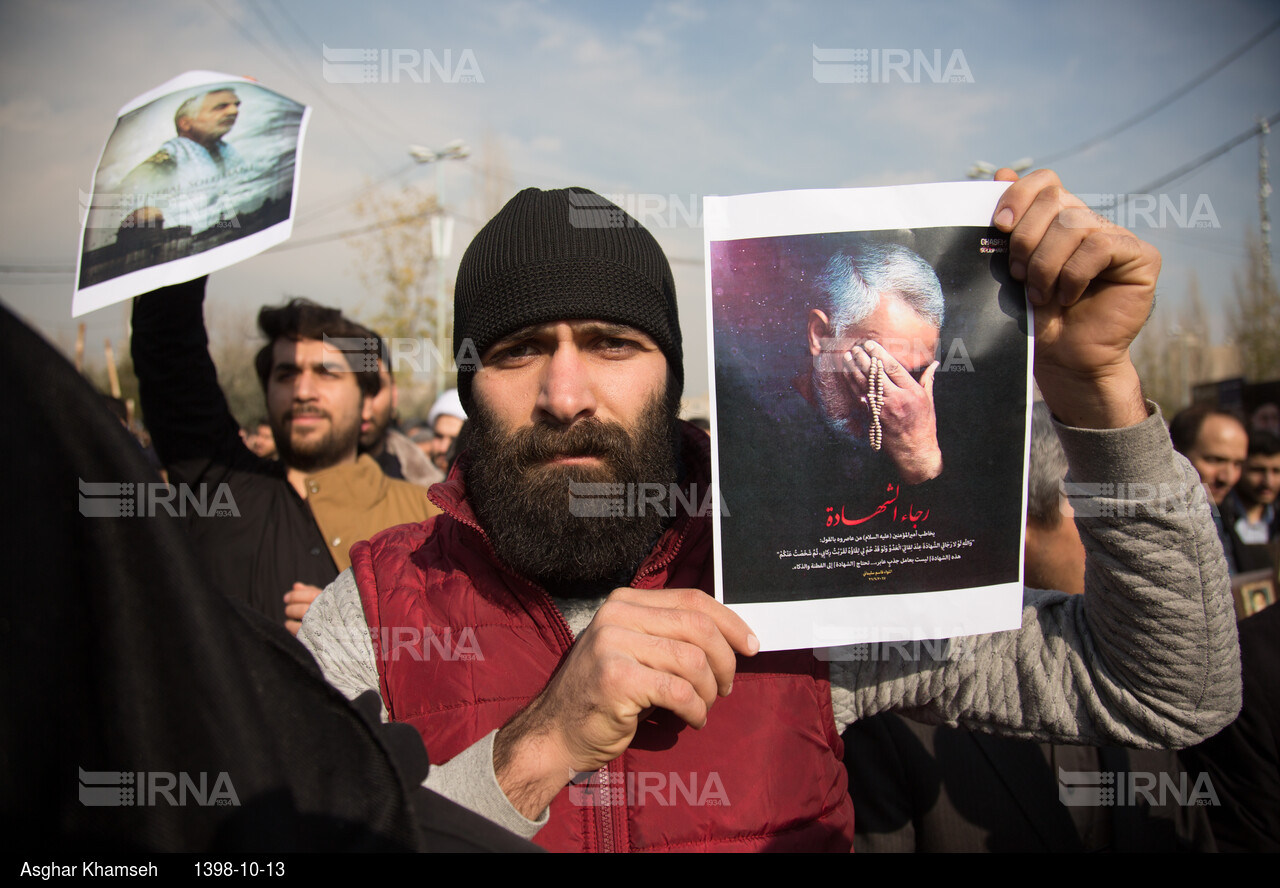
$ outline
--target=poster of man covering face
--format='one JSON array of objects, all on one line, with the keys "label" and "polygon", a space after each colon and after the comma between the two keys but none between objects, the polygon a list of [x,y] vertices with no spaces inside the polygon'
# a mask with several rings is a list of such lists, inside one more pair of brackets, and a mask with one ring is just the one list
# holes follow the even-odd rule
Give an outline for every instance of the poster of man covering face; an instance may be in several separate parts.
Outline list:
[{"label": "poster of man covering face", "polygon": [[[783,605],[778,614],[803,615],[793,629],[816,645],[968,634],[1014,619],[1020,599],[1030,356],[1028,318],[1022,287],[1007,275],[1007,239],[987,223],[1000,190],[979,184],[984,203],[958,218],[955,213],[932,214],[924,187],[795,193],[797,205],[761,225],[728,226],[733,233],[767,233],[745,237],[707,236],[714,366],[715,462],[719,487],[718,552],[724,602],[753,608]],[[824,210],[840,221],[840,201],[856,206],[842,230],[812,231],[815,194],[840,196]],[[878,217],[867,209],[868,193],[894,209]],[[837,639],[844,625],[860,637]],[[708,229],[719,225],[709,207]]]},{"label": "poster of man covering face", "polygon": [[82,197],[84,229],[72,315],[78,315],[158,287],[185,281],[247,258],[287,239],[291,231],[300,149],[309,109],[250,80],[209,72],[189,72],[137,98],[122,108],[97,168],[91,193]]}]

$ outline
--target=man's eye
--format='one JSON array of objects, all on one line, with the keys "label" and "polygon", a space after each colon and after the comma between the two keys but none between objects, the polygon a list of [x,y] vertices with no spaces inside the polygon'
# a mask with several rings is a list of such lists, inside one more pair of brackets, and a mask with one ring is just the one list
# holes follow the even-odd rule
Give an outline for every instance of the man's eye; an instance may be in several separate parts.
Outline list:
[{"label": "man's eye", "polygon": [[531,356],[536,352],[535,348],[529,343],[519,343],[507,346],[498,349],[492,356],[491,362],[515,361]]},{"label": "man's eye", "polygon": [[637,343],[632,340],[618,337],[607,337],[600,340],[599,347],[605,351],[612,352],[621,352],[633,350],[638,347]]}]

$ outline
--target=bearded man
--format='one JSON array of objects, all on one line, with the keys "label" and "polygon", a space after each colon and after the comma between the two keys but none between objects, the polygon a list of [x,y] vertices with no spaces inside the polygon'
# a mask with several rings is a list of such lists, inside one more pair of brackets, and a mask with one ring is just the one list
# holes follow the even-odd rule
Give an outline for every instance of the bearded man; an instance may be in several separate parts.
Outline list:
[{"label": "bearded man", "polygon": [[438,512],[421,487],[386,477],[371,456],[356,456],[365,402],[379,394],[380,379],[377,370],[353,371],[345,353],[326,340],[367,342],[382,343],[376,334],[342,316],[341,312],[300,299],[260,310],[258,323],[267,341],[255,359],[279,460],[257,456],[241,440],[209,354],[202,310],[206,278],[141,295],[134,303],[132,351],[142,407],[157,452],[178,491],[223,491],[236,508],[231,515],[187,514],[187,525],[214,587],[296,632],[303,614],[322,588],[350,564],[348,555],[351,545],[395,524],[420,521]]},{"label": "bearded man", "polygon": [[[705,486],[711,480],[708,438],[674,419],[683,380],[682,344],[670,267],[653,237],[617,207],[590,227],[572,209],[595,196],[581,189],[521,192],[479,232],[461,261],[455,296],[455,350],[479,356],[478,366],[459,361],[459,394],[476,427],[450,480],[431,489],[444,514],[418,526],[396,528],[352,549],[352,566],[315,601],[300,633],[333,684],[349,696],[379,690],[385,717],[416,726],[434,762],[426,785],[553,850],[849,850],[854,832],[839,732],[854,719],[890,708],[907,708],[933,719],[1050,740],[1178,745],[1218,730],[1239,706],[1238,658],[1225,570],[1195,472],[1172,451],[1155,407],[1145,403],[1126,350],[1149,311],[1159,264],[1155,250],[1114,225],[1104,232],[1072,224],[1093,216],[1048,173],[1035,173],[1006,191],[993,223],[1011,236],[1013,270],[1038,291],[1041,388],[1056,412],[1075,480],[1165,483],[1186,493],[1180,507],[1154,516],[1139,504],[1122,503],[1135,520],[1081,522],[1085,545],[1105,570],[1090,571],[1089,598],[1029,590],[1021,630],[965,640],[965,658],[826,663],[807,650],[763,653],[749,626],[713,598],[711,517],[703,511],[629,510],[628,485]],[[609,486],[617,508],[582,510],[582,484]]]},{"label": "bearded man", "polygon": [[398,391],[394,375],[391,371],[385,358],[379,358],[379,388],[374,396],[365,398],[360,428],[359,451],[372,457],[388,477],[406,480],[426,488],[443,479],[444,473],[404,434],[396,427],[398,420]]}]

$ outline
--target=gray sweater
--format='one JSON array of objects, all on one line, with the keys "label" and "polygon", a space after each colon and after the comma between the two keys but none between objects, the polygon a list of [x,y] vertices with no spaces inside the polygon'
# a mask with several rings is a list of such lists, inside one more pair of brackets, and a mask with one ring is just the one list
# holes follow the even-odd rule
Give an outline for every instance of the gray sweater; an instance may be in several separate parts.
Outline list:
[{"label": "gray sweater", "polygon": [[[891,708],[919,720],[1047,741],[1183,748],[1214,734],[1234,718],[1240,707],[1240,665],[1227,569],[1198,473],[1172,447],[1157,410],[1145,423],[1129,429],[1096,431],[1056,426],[1070,465],[1067,482],[1095,495],[1083,502],[1072,498],[1087,557],[1085,597],[1026,589],[1021,629],[953,640],[948,646],[910,646],[901,652],[883,644],[873,657],[859,657],[859,651],[829,652],[836,728]],[[298,636],[316,656],[329,681],[350,698],[379,687],[378,672],[355,581],[347,570],[312,604]],[[444,765],[433,763],[427,786],[528,838],[547,820],[529,821],[511,808],[492,774],[493,733]],[[576,636],[590,621],[601,601],[557,601]]]}]

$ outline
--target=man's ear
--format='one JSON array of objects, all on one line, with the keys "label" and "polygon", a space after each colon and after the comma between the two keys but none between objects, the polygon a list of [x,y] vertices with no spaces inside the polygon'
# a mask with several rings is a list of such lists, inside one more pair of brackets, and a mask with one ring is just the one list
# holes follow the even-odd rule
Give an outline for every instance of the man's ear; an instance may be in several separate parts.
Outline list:
[{"label": "man's ear", "polygon": [[823,342],[831,336],[831,327],[827,317],[820,309],[811,309],[808,316],[807,335],[811,356],[815,357],[821,354]]}]

